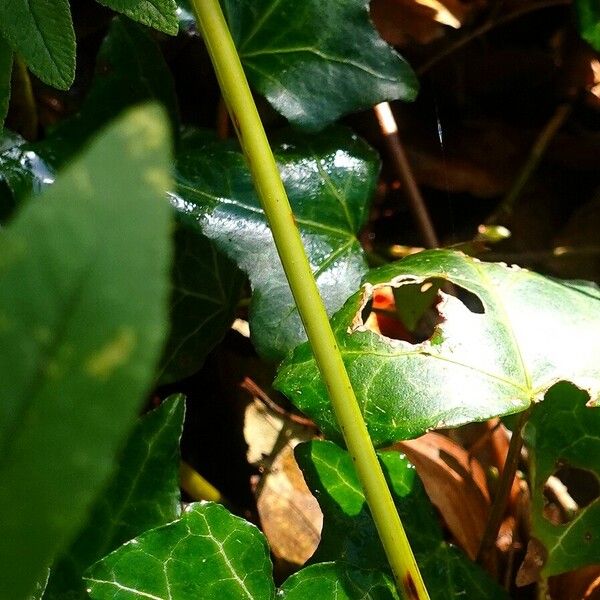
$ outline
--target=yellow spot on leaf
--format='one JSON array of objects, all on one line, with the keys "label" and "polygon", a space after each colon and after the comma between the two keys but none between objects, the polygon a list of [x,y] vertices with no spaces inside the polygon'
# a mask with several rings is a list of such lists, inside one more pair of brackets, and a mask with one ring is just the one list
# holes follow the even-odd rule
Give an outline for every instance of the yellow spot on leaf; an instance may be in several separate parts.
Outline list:
[{"label": "yellow spot on leaf", "polygon": [[95,353],[86,361],[85,368],[88,373],[94,377],[105,378],[109,377],[115,369],[124,364],[129,357],[135,346],[136,338],[134,331],[130,328],[122,328],[112,340],[108,342],[105,346]]}]

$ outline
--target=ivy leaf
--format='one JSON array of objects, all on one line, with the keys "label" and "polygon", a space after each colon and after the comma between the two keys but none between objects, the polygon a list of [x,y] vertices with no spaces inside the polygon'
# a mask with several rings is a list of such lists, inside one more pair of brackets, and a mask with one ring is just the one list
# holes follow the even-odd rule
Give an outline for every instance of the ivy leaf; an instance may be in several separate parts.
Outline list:
[{"label": "ivy leaf", "polygon": [[596,51],[600,51],[600,4],[595,0],[575,0],[575,8],[578,20],[579,27],[581,35]]},{"label": "ivy leaf", "polygon": [[[197,136],[184,142],[178,157],[176,173],[177,186],[172,201],[186,223],[198,228],[248,274],[253,290],[250,312],[250,325],[254,343],[261,356],[277,361],[306,337],[274,245],[271,234],[254,188],[246,162],[237,144]],[[318,286],[330,314],[339,308],[350,293],[355,289],[366,270],[364,255],[356,236],[367,215],[369,201],[375,187],[379,166],[376,155],[364,142],[344,128],[334,128],[321,136],[312,137],[288,131],[273,140],[274,151]]]},{"label": "ivy leaf", "polygon": [[[544,404],[535,407],[531,416],[524,429],[524,439],[530,451],[532,501],[532,534],[545,548],[545,561],[542,571],[545,577],[573,570],[586,565],[597,563],[600,552],[600,499],[597,494],[600,483],[600,409],[586,406],[587,394],[570,384],[564,382],[556,385],[548,393]],[[556,473],[559,468],[575,468],[587,471],[596,483],[596,497],[586,506],[580,508],[567,523],[553,524],[545,514],[544,486],[548,478]]]},{"label": "ivy leaf", "polygon": [[327,600],[356,600],[368,598],[370,600],[399,600],[394,581],[390,575],[380,570],[369,570],[356,568],[342,562],[329,562],[309,566],[299,571],[287,579],[281,588],[278,598],[285,600],[306,600],[306,598],[327,598]]},{"label": "ivy leaf", "polygon": [[133,110],[97,138],[85,154],[73,163],[37,202],[28,202],[0,236],[0,373],[2,402],[0,412],[0,479],[0,511],[11,518],[0,521],[0,578],[6,598],[24,598],[29,594],[56,553],[67,544],[80,527],[95,496],[111,474],[112,461],[131,426],[152,377],[166,331],[166,316],[169,251],[169,207],[163,196],[169,185],[170,158],[164,114],[154,107]]},{"label": "ivy leaf", "polygon": [[8,112],[11,87],[11,78],[13,59],[12,49],[0,35],[0,131],[1,133],[4,126],[4,121]]},{"label": "ivy leaf", "polygon": [[174,0],[96,0],[101,4],[124,14],[132,19],[150,27],[171,35],[177,35],[178,31],[178,25],[177,6]]},{"label": "ivy leaf", "polygon": [[[295,447],[295,454],[309,487],[319,502],[324,515],[321,542],[311,562],[334,560],[347,565],[349,569],[370,569],[380,574],[370,575],[381,589],[382,598],[392,598],[387,591],[386,582],[391,576],[386,558],[349,454],[331,442],[323,441],[310,441]],[[402,520],[428,590],[432,600],[456,597],[491,599],[508,599],[506,593],[459,550],[443,541],[442,533],[432,506],[412,465],[399,452],[381,452],[379,456],[397,508]]]},{"label": "ivy leaf", "polygon": [[170,335],[163,357],[161,368],[161,383],[177,381],[198,371],[208,354],[223,337],[233,322],[236,307],[245,278],[232,262],[215,248],[207,238],[180,225],[175,232],[175,257],[172,276],[171,323]]},{"label": "ivy leaf", "polygon": [[[430,429],[455,426],[518,412],[543,399],[547,390],[558,381],[567,379],[586,391],[593,402],[597,402],[600,391],[600,367],[596,359],[600,352],[600,298],[592,288],[551,280],[524,269],[479,261],[457,252],[438,250],[419,253],[370,272],[363,286],[333,318],[332,325],[343,357],[374,443],[379,446],[415,437]],[[440,321],[429,338],[419,344],[388,338],[365,328],[362,315],[373,292],[379,289],[422,283],[436,285],[445,281],[472,294],[480,305],[472,310],[456,297],[440,292],[441,299],[437,306]],[[305,344],[297,348],[281,367],[275,385],[290,397],[297,407],[313,418],[328,436],[342,439],[309,346]]]},{"label": "ivy leaf", "polygon": [[91,567],[85,576],[89,594],[93,600],[125,600],[155,598],[168,598],[172,600],[188,600],[195,597],[204,600],[222,600],[226,598],[251,598],[255,600],[273,600],[275,591],[272,576],[272,566],[266,541],[262,533],[254,526],[240,518],[234,516],[221,506],[213,503],[196,503],[188,506],[181,519],[163,527],[149,531],[123,546]]},{"label": "ivy leaf", "polygon": [[379,37],[370,19],[368,0],[339,0],[334,2],[281,0],[224,0],[223,5],[239,54],[250,82],[271,103],[273,107],[295,125],[311,130],[319,130],[345,114],[370,107],[385,100],[413,100],[417,93],[418,83],[413,71],[403,58]]},{"label": "ivy leaf", "polygon": [[69,549],[52,569],[50,580],[44,596],[45,600],[71,600],[88,598],[82,578],[84,571],[95,562],[126,541],[148,530],[171,522],[180,516],[179,467],[180,458],[179,447],[185,409],[184,396],[176,395],[165,400],[159,407],[145,415],[139,420],[118,460],[118,469],[113,475],[109,484],[95,503],[86,525]]},{"label": "ivy leaf", "polygon": [[4,0],[0,5],[0,32],[15,52],[21,55],[32,72],[44,82],[60,89],[68,89],[73,82],[75,74],[75,37],[68,0],[52,0]]}]

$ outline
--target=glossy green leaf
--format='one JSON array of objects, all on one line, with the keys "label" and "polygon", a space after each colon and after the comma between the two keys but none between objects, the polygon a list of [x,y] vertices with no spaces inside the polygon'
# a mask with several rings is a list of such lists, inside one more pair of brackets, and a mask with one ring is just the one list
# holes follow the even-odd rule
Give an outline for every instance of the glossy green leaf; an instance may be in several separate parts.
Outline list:
[{"label": "glossy green leaf", "polygon": [[55,555],[68,543],[81,525],[94,498],[111,473],[113,458],[128,432],[153,375],[166,331],[169,258],[169,207],[163,196],[169,185],[170,156],[164,114],[155,107],[133,110],[100,136],[84,154],[62,173],[58,181],[37,201],[27,203],[0,236],[0,445],[0,511],[11,518],[0,521],[0,578],[6,598],[24,599]]},{"label": "glossy green leaf", "polygon": [[138,22],[171,35],[176,35],[178,31],[178,27],[177,6],[174,0],[97,0],[99,3],[125,15]]},{"label": "glossy green leaf", "polygon": [[0,32],[14,50],[23,57],[30,70],[43,81],[60,89],[68,89],[72,84],[75,74],[75,37],[68,0],[3,0],[0,4]]},{"label": "glossy green leaf", "polygon": [[69,549],[53,567],[49,583],[44,596],[45,600],[87,599],[86,589],[82,577],[85,570],[98,560],[128,540],[150,529],[164,525],[178,518],[180,514],[179,465],[180,460],[179,443],[182,431],[185,408],[184,396],[176,395],[167,399],[157,408],[144,416],[139,420],[118,460],[118,469],[113,475],[109,484],[95,503],[85,526]]},{"label": "glossy green leaf", "polygon": [[[198,135],[184,143],[178,158],[176,173],[177,187],[172,202],[186,222],[196,226],[248,274],[253,290],[250,319],[253,341],[259,352],[268,359],[278,360],[306,337],[258,199],[244,158],[237,145]],[[312,137],[288,131],[272,140],[277,160],[315,277],[329,313],[335,312],[357,286],[366,270],[364,255],[356,236],[366,217],[370,198],[374,190],[379,167],[376,155],[365,143],[344,128],[334,128],[320,136]]]},{"label": "glossy green leaf", "polygon": [[399,600],[392,576],[380,570],[369,570],[356,568],[342,562],[329,562],[309,566],[299,571],[287,579],[281,588],[277,597],[283,600],[305,600],[309,599],[346,600]]},{"label": "glossy green leaf", "polygon": [[172,279],[173,283],[171,302],[171,328],[161,367],[161,381],[165,383],[178,380],[188,376],[199,370],[206,356],[223,337],[233,322],[235,311],[245,279],[234,263],[217,250],[207,238],[180,225],[175,233],[175,256]]},{"label": "glossy green leaf", "polygon": [[189,600],[195,598],[206,600],[218,600],[241,598],[256,600],[274,600],[274,588],[269,550],[263,535],[255,526],[233,515],[220,505],[211,503],[190,504],[181,519],[171,524],[149,531],[123,546],[93,566],[85,577],[92,600],[120,600],[149,599]]},{"label": "glossy green leaf", "polygon": [[[379,571],[378,581],[383,593],[387,579],[381,580],[382,575],[388,576],[388,564],[349,454],[331,442],[315,441],[298,445],[294,452],[309,487],[319,502],[324,516],[321,542],[311,562],[340,561],[352,567]],[[382,452],[379,456],[392,494],[432,600],[458,597],[488,599],[506,599],[506,593],[481,570],[456,548],[444,542],[437,517],[411,464],[399,452]],[[382,594],[382,598],[394,597]]]},{"label": "glossy green leaf", "polygon": [[[587,394],[567,383],[559,383],[548,392],[545,402],[535,407],[531,416],[524,429],[524,438],[530,453],[532,504],[532,535],[542,543],[546,551],[546,558],[542,573],[547,576],[573,570],[585,565],[597,563],[600,555],[600,499],[597,494],[600,483],[600,409],[586,406]],[[544,487],[546,480],[560,468],[573,467],[588,471],[596,481],[596,497],[586,506],[579,509],[569,522],[562,524],[553,524],[544,514]]]},{"label": "glossy green leaf", "polygon": [[13,58],[13,53],[10,47],[0,35],[0,131],[1,133],[4,126],[4,121],[8,113],[11,85],[11,78]]},{"label": "glossy green leaf", "polygon": [[317,0],[224,0],[223,5],[239,54],[250,82],[274,107],[292,123],[310,130],[318,130],[350,112],[368,108],[382,101],[395,99],[414,100],[419,84],[410,66],[389,46],[379,36],[370,20],[368,0],[339,0],[332,2]]},{"label": "glossy green leaf", "polygon": [[[370,272],[363,286],[334,317],[332,323],[338,343],[374,443],[379,446],[399,440],[415,437],[432,428],[450,427],[524,410],[533,402],[542,400],[547,390],[559,380],[569,380],[588,392],[595,403],[600,391],[600,365],[597,360],[600,350],[600,298],[592,289],[548,279],[527,270],[493,263],[484,263],[458,252],[438,250],[419,253]],[[441,292],[442,301],[437,305],[440,321],[430,338],[415,344],[389,338],[365,329],[361,315],[373,291],[379,287],[410,285],[430,281],[449,281],[475,295],[482,304],[483,314],[473,312],[459,299]],[[328,436],[341,439],[327,396],[309,347],[305,343],[281,366],[276,382],[277,387],[288,395],[299,408],[313,418]]]},{"label": "glossy green leaf", "polygon": [[575,0],[575,8],[578,19],[578,22],[581,35],[595,50],[600,51],[600,3],[596,0]]}]

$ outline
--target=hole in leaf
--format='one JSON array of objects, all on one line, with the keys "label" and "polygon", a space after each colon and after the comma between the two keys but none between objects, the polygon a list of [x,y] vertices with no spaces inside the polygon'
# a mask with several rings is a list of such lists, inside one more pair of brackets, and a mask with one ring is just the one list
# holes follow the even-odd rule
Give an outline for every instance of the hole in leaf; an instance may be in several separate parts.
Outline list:
[{"label": "hole in leaf", "polygon": [[463,288],[440,278],[432,278],[419,283],[411,283],[398,286],[381,286],[374,289],[371,297],[363,309],[361,315],[365,328],[391,339],[401,340],[416,344],[431,338],[435,329],[444,319],[439,310],[439,305],[442,300],[440,289],[447,295],[456,297],[474,314],[484,314],[485,310],[483,304],[477,295]]},{"label": "hole in leaf", "polygon": [[545,481],[544,490],[545,503],[543,513],[545,518],[554,524],[563,524],[572,521],[582,509],[590,504],[600,496],[600,482],[597,476],[591,471],[569,466],[561,466]]}]

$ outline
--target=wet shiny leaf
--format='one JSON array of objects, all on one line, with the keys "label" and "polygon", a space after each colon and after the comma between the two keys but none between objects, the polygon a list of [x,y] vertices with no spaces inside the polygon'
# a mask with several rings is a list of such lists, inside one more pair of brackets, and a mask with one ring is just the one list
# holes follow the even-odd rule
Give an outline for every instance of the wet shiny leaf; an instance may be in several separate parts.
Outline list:
[{"label": "wet shiny leaf", "polygon": [[245,70],[252,85],[282,114],[292,123],[310,130],[319,130],[345,114],[370,107],[379,102],[396,99],[413,100],[417,93],[418,83],[412,70],[402,57],[380,38],[370,20],[368,0],[339,0],[335,2],[282,0],[224,0],[223,6]]},{"label": "wet shiny leaf", "polygon": [[172,600],[188,600],[195,597],[204,600],[223,600],[227,598],[250,598],[254,600],[273,600],[275,591],[272,576],[272,566],[267,545],[263,535],[255,526],[233,515],[220,505],[209,503],[190,504],[181,519],[163,527],[149,531],[123,546],[93,566],[85,576],[92,600],[126,600],[154,598],[168,598]]},{"label": "wet shiny leaf", "polygon": [[[177,186],[172,201],[184,223],[199,229],[248,274],[253,290],[250,312],[250,323],[253,341],[260,354],[269,359],[278,360],[306,337],[258,199],[244,158],[236,144],[212,139],[209,135],[198,134],[184,142],[178,157],[176,173]],[[334,128],[315,138],[288,131],[271,140],[303,241],[321,293],[330,314],[337,310],[356,287],[366,270],[364,255],[356,236],[364,222],[379,169],[377,156],[364,142],[344,128]]]},{"label": "wet shiny leaf", "polygon": [[95,496],[111,474],[113,459],[124,440],[152,378],[166,332],[169,258],[169,207],[163,196],[169,185],[170,151],[164,114],[153,106],[130,112],[97,138],[91,148],[62,173],[61,178],[36,201],[27,202],[0,237],[0,373],[2,401],[0,411],[1,476],[0,511],[11,518],[0,520],[0,578],[6,598],[24,598],[31,592],[55,554],[69,542],[82,524]]},{"label": "wet shiny leaf", "polygon": [[[332,323],[338,343],[374,443],[380,445],[415,437],[432,428],[450,427],[521,411],[543,398],[547,390],[559,380],[566,379],[586,390],[595,403],[600,392],[600,368],[596,358],[600,353],[600,295],[591,287],[548,279],[527,270],[493,263],[484,263],[457,252],[439,250],[419,253],[370,272],[363,286],[333,318]],[[376,289],[429,282],[449,282],[475,296],[480,305],[469,308],[459,299],[443,292],[437,306],[439,322],[428,339],[419,343],[387,338],[364,328],[362,312]],[[326,434],[339,440],[340,434],[309,346],[305,344],[296,349],[280,368],[276,384],[303,411],[316,421]]]},{"label": "wet shiny leaf", "polygon": [[171,522],[180,515],[179,466],[180,459],[179,445],[183,424],[185,401],[184,396],[176,395],[165,400],[159,407],[140,418],[118,459],[118,468],[92,509],[86,525],[71,546],[53,567],[50,579],[44,596],[45,600],[88,599],[82,576],[85,570],[98,560],[128,540],[148,530]]}]

